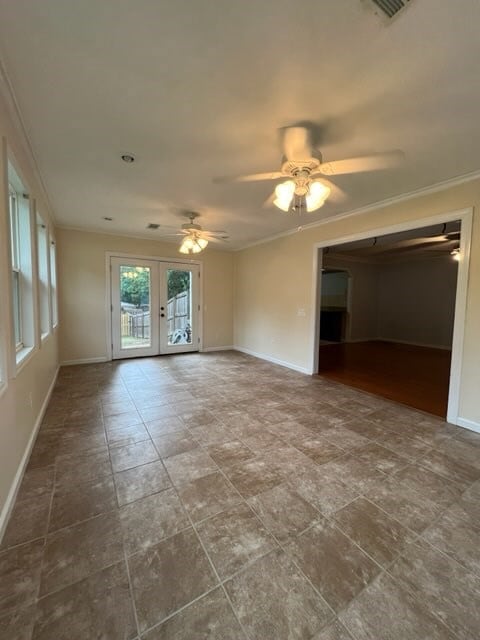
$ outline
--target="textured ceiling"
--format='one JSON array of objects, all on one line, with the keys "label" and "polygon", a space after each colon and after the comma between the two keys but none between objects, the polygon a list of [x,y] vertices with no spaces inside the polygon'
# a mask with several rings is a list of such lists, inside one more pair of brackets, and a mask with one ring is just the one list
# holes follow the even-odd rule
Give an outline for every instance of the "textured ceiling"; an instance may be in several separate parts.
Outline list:
[{"label": "textured ceiling", "polygon": [[[477,0],[417,0],[390,22],[375,14],[371,0],[246,0],[222,3],[217,0],[131,1],[0,0],[0,52],[59,225],[157,237],[163,232],[144,229],[149,222],[178,226],[183,222],[177,208],[186,207],[201,211],[200,223],[207,229],[226,229],[232,249],[278,233],[480,169],[479,143],[480,81],[478,76],[480,4]],[[217,175],[276,170],[281,163],[276,130],[302,119],[320,124],[322,153],[325,161],[400,148],[406,155],[404,165],[394,170],[337,177],[335,181],[348,195],[347,201],[300,217],[261,206],[272,190],[273,183],[215,185],[211,180]],[[128,166],[119,159],[126,150],[136,155],[136,163]],[[102,220],[104,215],[115,218],[111,224]]]}]

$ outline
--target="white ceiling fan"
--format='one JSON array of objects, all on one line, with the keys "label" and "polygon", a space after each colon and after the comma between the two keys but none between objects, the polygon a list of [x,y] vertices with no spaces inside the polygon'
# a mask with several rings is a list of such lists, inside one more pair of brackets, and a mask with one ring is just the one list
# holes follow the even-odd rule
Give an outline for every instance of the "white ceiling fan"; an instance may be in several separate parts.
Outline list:
[{"label": "white ceiling fan", "polygon": [[321,153],[313,143],[312,126],[303,125],[281,128],[281,138],[283,153],[283,160],[280,171],[237,176],[227,176],[215,178],[213,182],[242,182],[287,179],[276,186],[274,192],[265,204],[273,204],[284,211],[313,211],[321,207],[330,196],[332,200],[342,201],[345,197],[345,193],[325,176],[330,176],[393,168],[399,165],[404,156],[401,150],[328,162],[323,162]]},{"label": "white ceiling fan", "polygon": [[182,224],[176,233],[170,234],[162,234],[162,237],[178,237],[182,238],[181,243],[179,248],[179,252],[186,254],[198,253],[207,247],[209,242],[228,242],[228,234],[224,231],[209,231],[205,230],[195,221],[200,215],[199,213],[182,209],[181,215],[188,218],[189,222]]}]

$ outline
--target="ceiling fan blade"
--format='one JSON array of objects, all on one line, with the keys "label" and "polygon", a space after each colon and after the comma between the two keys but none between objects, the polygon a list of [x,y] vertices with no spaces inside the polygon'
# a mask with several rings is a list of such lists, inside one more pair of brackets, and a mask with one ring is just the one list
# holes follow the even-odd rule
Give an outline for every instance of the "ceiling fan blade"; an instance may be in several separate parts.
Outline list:
[{"label": "ceiling fan blade", "polygon": [[205,238],[210,242],[219,243],[227,243],[229,242],[229,238],[225,237],[213,237],[209,238]]},{"label": "ceiling fan blade", "polygon": [[198,234],[202,237],[211,238],[221,238],[228,237],[228,233],[226,232],[217,232],[203,231]]},{"label": "ceiling fan blade", "polygon": [[399,165],[404,157],[403,153],[399,151],[394,152],[364,156],[335,161],[322,163],[318,169],[318,173],[324,175],[337,175],[394,168]]},{"label": "ceiling fan blade", "polygon": [[214,178],[212,182],[216,183],[243,182],[273,180],[285,177],[283,173],[278,171],[274,172],[270,172],[254,174],[233,176],[222,176]]},{"label": "ceiling fan blade", "polygon": [[170,237],[179,237],[185,235],[182,233],[176,233],[174,234],[161,234],[154,236],[157,237],[163,238]]},{"label": "ceiling fan blade", "polygon": [[320,182],[330,189],[330,193],[327,199],[337,203],[341,203],[345,202],[348,198],[347,194],[335,184],[329,180],[323,177],[319,178],[317,176],[316,181]]},{"label": "ceiling fan blade", "polygon": [[283,146],[285,158],[290,161],[301,161],[310,159],[312,156],[311,134],[309,129],[305,127],[293,126],[295,127],[285,127],[283,130]]},{"label": "ceiling fan blade", "polygon": [[268,198],[264,201],[262,207],[265,208],[269,208],[273,206],[274,201],[276,197],[274,192],[272,192]]}]

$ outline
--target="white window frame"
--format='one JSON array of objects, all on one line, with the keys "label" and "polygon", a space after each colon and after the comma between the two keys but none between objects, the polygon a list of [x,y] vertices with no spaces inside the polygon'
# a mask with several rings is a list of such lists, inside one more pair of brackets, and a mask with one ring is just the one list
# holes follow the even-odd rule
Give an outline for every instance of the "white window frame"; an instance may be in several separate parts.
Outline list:
[{"label": "white window frame", "polygon": [[[38,348],[38,280],[35,230],[32,203],[24,181],[11,161],[7,159],[7,182],[9,193],[8,217],[9,221],[10,240],[13,245],[10,249],[9,261],[11,277],[11,288],[10,301],[12,334],[10,341],[13,350],[12,354],[15,376],[29,360]],[[15,305],[15,277],[18,281],[18,294],[19,304]],[[15,328],[15,317],[18,313],[18,332]]]},{"label": "white window frame", "polygon": [[58,285],[57,262],[56,241],[50,233],[49,236],[49,281],[50,303],[50,314],[52,331],[58,327],[59,322],[58,317]]},{"label": "white window frame", "polygon": [[48,227],[45,223],[41,215],[37,210],[36,215],[36,232],[37,254],[38,290],[38,317],[41,343],[51,335],[52,329],[51,302],[50,301],[51,294],[50,277],[50,236]]},{"label": "white window frame", "polygon": [[[22,285],[21,278],[19,236],[19,223],[18,194],[14,187],[9,182],[9,206],[10,228],[11,256],[12,294],[13,328],[13,334],[16,354],[24,348],[23,337],[22,298]],[[19,339],[17,341],[17,330]]]},{"label": "white window frame", "polygon": [[7,391],[9,380],[11,376],[11,348],[9,338],[11,331],[10,306],[9,302],[11,294],[10,250],[9,211],[9,197],[7,166],[7,146],[5,138],[0,138],[0,190],[2,201],[0,205],[0,288],[3,292],[3,299],[0,305],[0,398]]}]

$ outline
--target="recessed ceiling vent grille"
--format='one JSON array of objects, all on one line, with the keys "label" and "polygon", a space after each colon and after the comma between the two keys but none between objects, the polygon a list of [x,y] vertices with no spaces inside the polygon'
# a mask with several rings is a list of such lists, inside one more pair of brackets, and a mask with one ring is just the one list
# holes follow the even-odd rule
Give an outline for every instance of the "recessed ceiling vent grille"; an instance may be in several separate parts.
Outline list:
[{"label": "recessed ceiling vent grille", "polygon": [[393,18],[400,10],[407,6],[410,0],[372,0],[389,18]]},{"label": "recessed ceiling vent grille", "polygon": [[150,223],[147,225],[147,229],[156,230],[160,227],[160,224],[154,223]]}]

